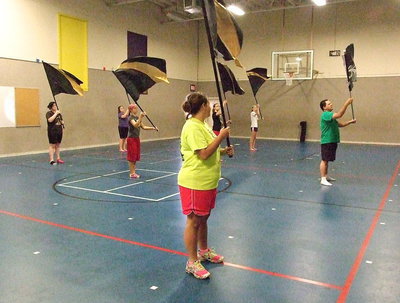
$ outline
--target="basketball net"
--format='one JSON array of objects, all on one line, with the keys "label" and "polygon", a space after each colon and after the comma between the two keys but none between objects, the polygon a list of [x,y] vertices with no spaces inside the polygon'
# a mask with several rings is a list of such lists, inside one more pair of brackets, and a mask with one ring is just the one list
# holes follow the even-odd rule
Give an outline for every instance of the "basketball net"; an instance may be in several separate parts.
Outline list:
[{"label": "basketball net", "polygon": [[292,72],[286,72],[288,73],[284,73],[284,75],[286,82],[286,86],[290,86],[292,85],[292,81],[294,76],[294,73]]}]

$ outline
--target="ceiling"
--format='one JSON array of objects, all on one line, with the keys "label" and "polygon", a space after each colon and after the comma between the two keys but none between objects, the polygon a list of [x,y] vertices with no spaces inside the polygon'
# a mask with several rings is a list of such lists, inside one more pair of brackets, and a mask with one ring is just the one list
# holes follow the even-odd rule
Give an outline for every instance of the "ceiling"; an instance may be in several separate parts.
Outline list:
[{"label": "ceiling", "polygon": [[[201,13],[190,14],[184,10],[184,3],[191,3],[192,1],[200,6],[200,0],[102,0],[110,7],[123,5],[131,7],[145,2],[151,3],[160,9],[164,14],[166,18],[165,22],[184,22],[202,19]],[[227,7],[230,4],[235,4],[243,9],[247,13],[253,13],[296,8],[303,7],[310,7],[314,5],[312,0],[224,0]],[[326,0],[328,5],[338,3],[357,1],[360,0]]]}]

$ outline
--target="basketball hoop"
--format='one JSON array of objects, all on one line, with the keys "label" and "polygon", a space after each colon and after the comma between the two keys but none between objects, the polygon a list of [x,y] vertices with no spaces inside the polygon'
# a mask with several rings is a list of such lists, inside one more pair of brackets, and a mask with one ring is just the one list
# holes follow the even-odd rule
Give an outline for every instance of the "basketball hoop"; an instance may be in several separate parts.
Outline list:
[{"label": "basketball hoop", "polygon": [[292,81],[294,76],[294,72],[287,72],[283,74],[285,75],[284,76],[286,81],[286,86],[290,86],[292,85]]}]

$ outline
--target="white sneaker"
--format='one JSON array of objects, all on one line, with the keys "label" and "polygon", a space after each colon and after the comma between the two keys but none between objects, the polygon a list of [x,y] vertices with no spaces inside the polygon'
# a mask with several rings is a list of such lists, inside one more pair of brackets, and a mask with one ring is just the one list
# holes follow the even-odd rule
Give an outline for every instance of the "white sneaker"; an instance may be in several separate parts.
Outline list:
[{"label": "white sneaker", "polygon": [[332,177],[326,177],[326,180],[329,181],[336,181],[336,179]]},{"label": "white sneaker", "polygon": [[321,178],[321,180],[320,184],[323,185],[327,186],[331,186],[333,185],[329,182],[328,182],[326,178]]}]

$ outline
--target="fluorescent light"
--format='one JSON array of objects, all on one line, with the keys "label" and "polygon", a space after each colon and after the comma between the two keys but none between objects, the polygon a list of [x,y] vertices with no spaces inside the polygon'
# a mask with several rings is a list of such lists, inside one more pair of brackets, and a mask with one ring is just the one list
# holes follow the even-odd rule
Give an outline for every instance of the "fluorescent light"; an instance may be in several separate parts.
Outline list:
[{"label": "fluorescent light", "polygon": [[297,56],[295,60],[299,62],[302,61],[302,58],[298,57]]},{"label": "fluorescent light", "polygon": [[311,0],[318,6],[322,6],[326,5],[326,0]]},{"label": "fluorescent light", "polygon": [[231,12],[236,15],[240,15],[239,16],[246,14],[245,13],[242,9],[235,5],[231,5],[226,8]]}]

